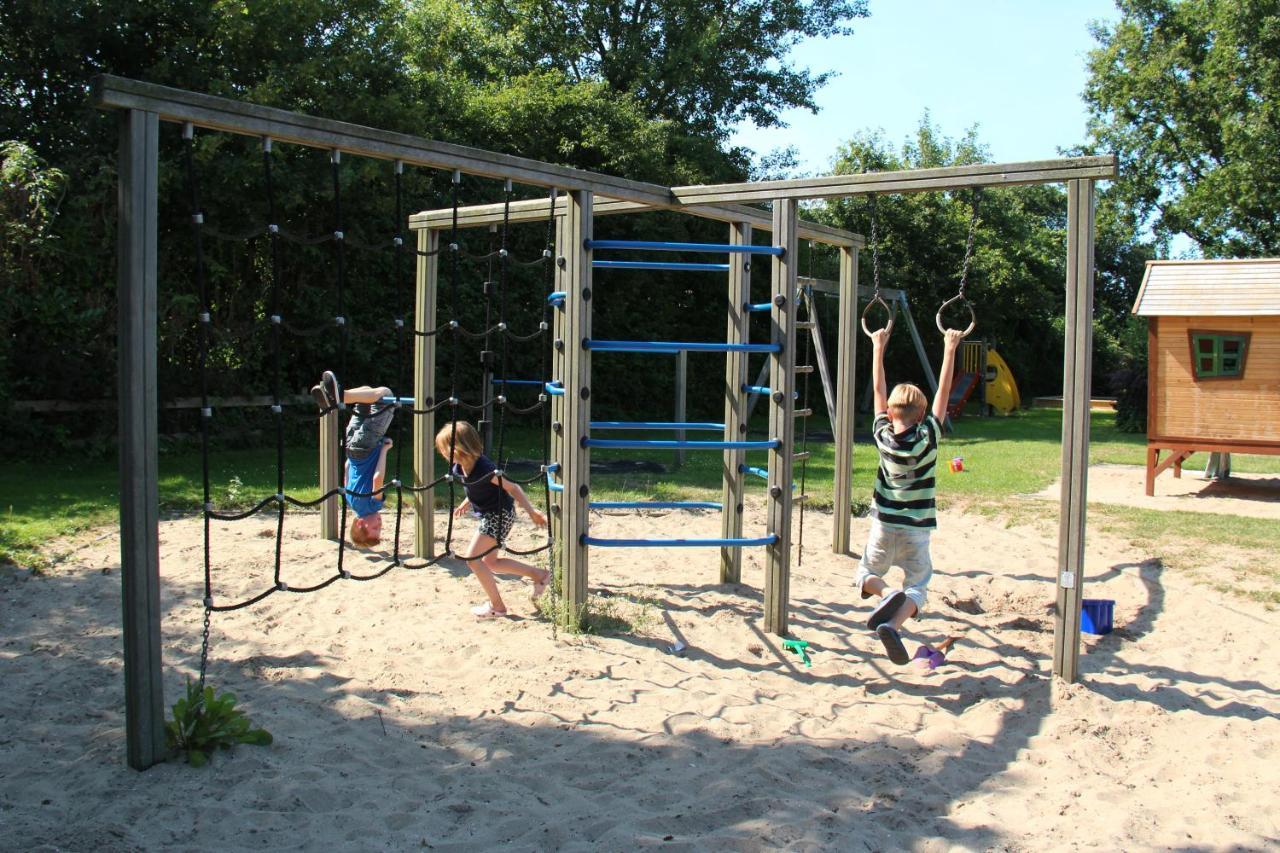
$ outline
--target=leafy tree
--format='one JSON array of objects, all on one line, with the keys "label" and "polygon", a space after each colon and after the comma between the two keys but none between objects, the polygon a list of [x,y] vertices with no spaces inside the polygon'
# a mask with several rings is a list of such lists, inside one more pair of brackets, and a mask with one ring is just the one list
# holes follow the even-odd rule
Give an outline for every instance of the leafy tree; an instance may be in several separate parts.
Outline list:
[{"label": "leafy tree", "polygon": [[1122,19],[1114,25],[1095,24],[1093,33],[1100,46],[1089,54],[1090,79],[1084,95],[1091,112],[1091,131],[1096,149],[1117,151],[1121,161],[1119,193],[1143,220],[1151,218],[1158,235],[1185,234],[1208,256],[1274,255],[1280,251],[1280,111],[1280,16],[1274,0],[1117,0]]}]

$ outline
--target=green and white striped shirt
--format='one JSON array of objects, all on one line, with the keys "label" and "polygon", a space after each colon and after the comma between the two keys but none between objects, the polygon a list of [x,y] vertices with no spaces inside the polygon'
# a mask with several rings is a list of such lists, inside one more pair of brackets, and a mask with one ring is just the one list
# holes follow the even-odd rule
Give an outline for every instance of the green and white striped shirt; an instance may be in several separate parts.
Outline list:
[{"label": "green and white striped shirt", "polygon": [[886,412],[877,413],[873,428],[873,436],[880,455],[880,464],[874,489],[873,515],[883,525],[916,529],[936,529],[935,474],[941,425],[931,412],[926,415],[923,421],[899,434],[894,435],[892,422]]}]

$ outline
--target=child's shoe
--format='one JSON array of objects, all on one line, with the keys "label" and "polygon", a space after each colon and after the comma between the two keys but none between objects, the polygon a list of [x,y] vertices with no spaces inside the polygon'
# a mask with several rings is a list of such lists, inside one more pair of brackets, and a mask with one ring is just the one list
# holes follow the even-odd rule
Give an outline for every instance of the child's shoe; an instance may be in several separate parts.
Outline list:
[{"label": "child's shoe", "polygon": [[876,632],[882,643],[890,660],[897,665],[904,665],[910,663],[910,657],[907,652],[898,631],[888,624],[880,624]]},{"label": "child's shoe", "polygon": [[868,630],[875,631],[883,624],[891,620],[906,599],[906,593],[899,589],[886,589],[880,602],[872,612],[868,620]]}]

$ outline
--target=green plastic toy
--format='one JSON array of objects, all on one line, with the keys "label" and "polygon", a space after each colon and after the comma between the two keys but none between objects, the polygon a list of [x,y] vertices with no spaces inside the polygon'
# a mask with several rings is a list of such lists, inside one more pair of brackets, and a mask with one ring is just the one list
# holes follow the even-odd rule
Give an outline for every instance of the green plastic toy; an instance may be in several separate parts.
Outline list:
[{"label": "green plastic toy", "polygon": [[811,660],[807,650],[810,644],[806,641],[796,639],[783,639],[783,646],[785,650],[798,654],[806,667],[811,667]]}]

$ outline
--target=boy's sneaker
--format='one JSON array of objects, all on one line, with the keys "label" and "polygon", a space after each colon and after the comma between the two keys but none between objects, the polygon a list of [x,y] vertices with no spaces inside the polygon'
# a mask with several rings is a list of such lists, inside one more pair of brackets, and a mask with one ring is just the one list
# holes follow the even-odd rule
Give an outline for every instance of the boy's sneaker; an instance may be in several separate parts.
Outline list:
[{"label": "boy's sneaker", "polygon": [[904,665],[910,663],[910,657],[907,652],[899,634],[890,624],[880,624],[876,632],[882,643],[890,660],[897,665]]},{"label": "boy's sneaker", "polygon": [[875,631],[883,624],[891,620],[898,610],[906,600],[906,593],[899,589],[886,589],[880,602],[872,612],[868,620],[868,630]]},{"label": "boy's sneaker", "polygon": [[317,384],[310,389],[311,395],[316,402],[321,414],[326,414],[334,408],[332,400],[330,399],[327,391],[323,384]]}]

